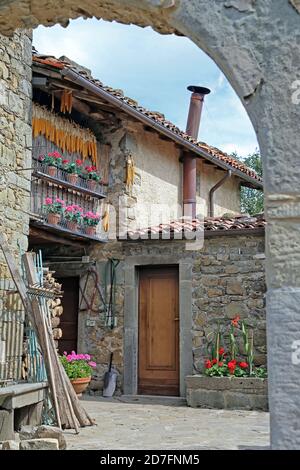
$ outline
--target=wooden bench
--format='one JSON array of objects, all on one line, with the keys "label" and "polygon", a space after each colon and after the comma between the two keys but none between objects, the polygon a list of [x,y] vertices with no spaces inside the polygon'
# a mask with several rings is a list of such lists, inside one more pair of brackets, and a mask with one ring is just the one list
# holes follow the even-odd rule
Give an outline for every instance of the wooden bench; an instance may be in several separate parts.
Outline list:
[{"label": "wooden bench", "polygon": [[19,429],[21,425],[36,425],[41,424],[41,418],[43,403],[45,397],[45,393],[48,386],[47,382],[41,382],[39,383],[25,383],[12,385],[0,388],[0,441],[14,439],[14,432]]}]

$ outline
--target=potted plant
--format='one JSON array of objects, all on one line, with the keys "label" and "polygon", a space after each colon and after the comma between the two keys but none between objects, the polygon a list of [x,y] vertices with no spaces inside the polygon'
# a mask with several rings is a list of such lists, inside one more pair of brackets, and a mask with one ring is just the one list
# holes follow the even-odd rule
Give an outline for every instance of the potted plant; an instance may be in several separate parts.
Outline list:
[{"label": "potted plant", "polygon": [[92,190],[95,190],[97,183],[99,183],[100,179],[100,175],[98,174],[96,170],[97,170],[95,166],[85,166],[85,167],[84,171],[82,175],[87,181],[87,187]]},{"label": "potted plant", "polygon": [[90,382],[93,370],[96,366],[95,362],[91,361],[91,358],[89,354],[77,354],[73,351],[69,355],[66,351],[60,358],[61,362],[65,370],[67,375],[71,382],[76,394],[80,396],[84,392],[88,386]]},{"label": "potted plant", "polygon": [[56,177],[57,175],[57,169],[62,167],[63,158],[62,155],[58,152],[50,152],[44,155],[40,155],[38,159],[41,163],[47,167],[47,172],[49,176]]},{"label": "potted plant", "polygon": [[[210,346],[210,358],[205,360],[205,374],[211,377],[216,376],[254,377],[265,378],[267,377],[267,370],[263,367],[255,367],[253,361],[254,357],[253,350],[253,335],[250,336],[244,320],[239,324],[240,317],[236,316],[231,322],[228,329],[221,332],[219,326],[216,334],[215,339]],[[225,347],[221,346],[222,337],[226,335],[229,339],[229,347],[227,352]],[[243,351],[238,350],[237,336],[239,332],[243,342]]]},{"label": "potted plant", "polygon": [[80,168],[76,162],[70,162],[70,160],[63,160],[63,169],[64,169],[66,173],[66,177],[67,181],[74,185],[76,185],[78,178],[78,176],[80,172]]},{"label": "potted plant", "polygon": [[187,393],[187,406],[198,407],[232,409],[243,409],[268,410],[267,385],[267,369],[263,366],[257,367],[254,363],[254,356],[253,345],[254,341],[253,332],[248,330],[246,323],[237,316],[221,329],[220,324],[216,332],[208,335],[212,337],[207,349],[209,357],[204,360],[204,372],[186,377]]},{"label": "potted plant", "polygon": [[47,197],[43,206],[43,208],[47,215],[47,220],[49,224],[56,225],[58,224],[64,211],[65,204],[64,201],[58,198],[52,199],[51,197]]},{"label": "potted plant", "polygon": [[64,216],[66,220],[66,224],[68,229],[73,231],[77,231],[78,225],[81,221],[83,210],[80,206],[73,204],[74,205],[70,205],[66,206],[64,213]]},{"label": "potted plant", "polygon": [[90,211],[83,214],[82,217],[83,226],[84,226],[86,234],[94,236],[96,232],[96,227],[102,217],[98,214],[94,213]]}]

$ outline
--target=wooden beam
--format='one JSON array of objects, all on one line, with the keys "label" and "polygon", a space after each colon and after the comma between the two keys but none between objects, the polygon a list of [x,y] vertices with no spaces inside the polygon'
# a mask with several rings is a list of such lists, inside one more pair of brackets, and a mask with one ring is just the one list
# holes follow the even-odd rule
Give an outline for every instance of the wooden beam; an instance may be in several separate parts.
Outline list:
[{"label": "wooden beam", "polygon": [[46,243],[50,243],[61,244],[75,247],[79,248],[86,247],[86,243],[78,241],[71,240],[67,238],[59,236],[44,230],[34,227],[30,224],[29,233],[29,244],[34,246],[36,238],[36,243],[37,245]]}]

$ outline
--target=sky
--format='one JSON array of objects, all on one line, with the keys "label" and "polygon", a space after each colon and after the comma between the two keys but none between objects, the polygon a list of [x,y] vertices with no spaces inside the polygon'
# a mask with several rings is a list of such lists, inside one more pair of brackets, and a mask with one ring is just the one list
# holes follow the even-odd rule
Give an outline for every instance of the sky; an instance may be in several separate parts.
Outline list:
[{"label": "sky", "polygon": [[40,26],[34,32],[33,43],[38,52],[59,57],[64,55],[91,70],[93,76],[109,86],[122,89],[125,95],[137,100],[139,104],[151,110],[161,112],[181,129],[185,130],[190,94],[186,89],[188,85],[201,85],[211,89],[211,94],[206,96],[198,139],[229,153],[236,151],[242,158],[254,152],[258,146],[254,130],[245,110],[240,101],[225,77],[215,63],[189,39],[172,35],[161,35],[150,28],[142,28],[131,25],[123,25],[115,22],[111,23],[94,19],[78,19],[71,21],[67,29],[57,25],[50,28]]}]

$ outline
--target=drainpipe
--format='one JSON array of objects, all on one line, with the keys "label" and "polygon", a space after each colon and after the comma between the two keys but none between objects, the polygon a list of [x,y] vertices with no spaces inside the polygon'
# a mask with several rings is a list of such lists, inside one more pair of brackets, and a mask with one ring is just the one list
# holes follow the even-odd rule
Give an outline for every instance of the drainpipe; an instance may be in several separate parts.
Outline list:
[{"label": "drainpipe", "polygon": [[209,217],[214,217],[214,194],[218,188],[219,188],[230,178],[232,174],[231,170],[228,170],[224,177],[211,188],[209,192],[209,206],[208,213]]},{"label": "drainpipe", "polygon": [[[196,156],[191,153],[184,153],[183,158],[183,215],[195,219],[196,215]],[[197,141],[203,104],[205,95],[210,93],[210,89],[197,86],[189,86],[187,89],[192,92],[186,128],[186,133]]]}]

